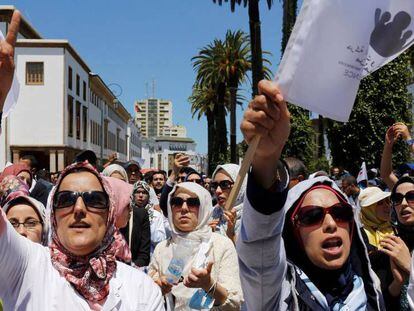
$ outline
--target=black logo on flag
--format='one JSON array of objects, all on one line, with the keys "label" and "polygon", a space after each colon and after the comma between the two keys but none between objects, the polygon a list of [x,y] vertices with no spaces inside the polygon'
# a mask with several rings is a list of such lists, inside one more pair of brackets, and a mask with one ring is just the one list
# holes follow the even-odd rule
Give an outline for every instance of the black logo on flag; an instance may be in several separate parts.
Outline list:
[{"label": "black logo on flag", "polygon": [[370,42],[371,47],[382,57],[390,57],[400,52],[410,45],[414,40],[407,42],[412,36],[413,32],[407,29],[410,25],[412,20],[411,15],[404,11],[398,12],[393,19],[391,13],[387,11],[383,13],[380,8],[377,8],[375,14],[375,27],[371,35]]}]

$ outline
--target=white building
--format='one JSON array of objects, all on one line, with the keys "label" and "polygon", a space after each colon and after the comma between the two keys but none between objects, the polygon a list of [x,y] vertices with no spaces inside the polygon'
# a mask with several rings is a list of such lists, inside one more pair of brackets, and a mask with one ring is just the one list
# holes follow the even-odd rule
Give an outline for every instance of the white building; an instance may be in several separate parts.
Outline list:
[{"label": "white building", "polygon": [[[4,122],[3,131],[0,137],[1,147],[0,166],[4,165],[6,161],[17,162],[23,154],[33,154],[38,160],[41,166],[53,172],[62,170],[65,166],[72,162],[75,155],[82,150],[89,149],[94,151],[98,158],[105,159],[112,153],[117,152],[119,160],[125,161],[130,159],[129,154],[140,156],[139,132],[136,126],[132,126],[132,117],[110,90],[102,79],[98,75],[93,74],[86,63],[67,40],[52,40],[42,39],[34,32],[30,33],[32,28],[24,19],[21,30],[26,31],[25,38],[31,34],[34,39],[21,39],[17,41],[15,54],[16,64],[16,74],[20,84],[20,93],[17,105],[10,115]],[[0,5],[0,21],[9,18],[10,7],[4,9]],[[127,150],[129,145],[132,151]]]},{"label": "white building", "polygon": [[189,155],[191,159],[190,166],[199,172],[207,172],[207,156],[196,153],[196,144],[191,138],[165,137],[156,137],[154,138],[143,138],[142,143],[142,157],[144,161],[143,168],[153,168],[167,171],[172,169],[175,154],[182,153]]},{"label": "white building", "polygon": [[143,137],[151,137],[168,136],[185,138],[187,133],[185,126],[173,125],[173,114],[172,112],[173,106],[171,101],[152,98],[141,100],[135,102],[135,111],[136,113],[135,118],[136,122],[140,128]]}]

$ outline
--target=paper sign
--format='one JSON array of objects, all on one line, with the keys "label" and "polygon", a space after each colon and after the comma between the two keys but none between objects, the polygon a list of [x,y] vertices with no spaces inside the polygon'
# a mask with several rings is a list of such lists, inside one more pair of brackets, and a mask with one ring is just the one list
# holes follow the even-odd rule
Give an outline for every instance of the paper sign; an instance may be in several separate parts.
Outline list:
[{"label": "paper sign", "polygon": [[305,0],[284,54],[276,79],[286,100],[304,108],[335,120],[344,122],[348,121],[357,93],[361,79],[393,60],[414,43],[414,1],[404,0]]},{"label": "paper sign", "polygon": [[[16,74],[15,73],[13,80],[11,88],[6,98],[6,100],[3,109],[3,113],[2,118],[6,118],[15,106],[17,103],[19,95],[20,85],[17,78]],[[4,36],[2,32],[0,30],[0,40],[4,40]]]}]

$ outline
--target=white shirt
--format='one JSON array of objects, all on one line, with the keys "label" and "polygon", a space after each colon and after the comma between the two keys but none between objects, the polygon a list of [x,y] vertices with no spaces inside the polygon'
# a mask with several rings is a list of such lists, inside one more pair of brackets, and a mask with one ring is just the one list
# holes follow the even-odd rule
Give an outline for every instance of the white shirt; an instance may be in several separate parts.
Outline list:
[{"label": "white shirt", "polygon": [[[90,310],[89,304],[70,284],[65,278],[60,276],[58,271],[53,267],[50,256],[49,249],[33,242],[19,235],[5,218],[4,212],[0,211],[0,297],[3,301],[4,310],[57,310],[61,311]],[[163,300],[159,288],[145,273],[117,261],[117,269],[110,281],[110,292],[101,310],[123,310],[127,311],[134,310],[138,311],[164,310]]]}]

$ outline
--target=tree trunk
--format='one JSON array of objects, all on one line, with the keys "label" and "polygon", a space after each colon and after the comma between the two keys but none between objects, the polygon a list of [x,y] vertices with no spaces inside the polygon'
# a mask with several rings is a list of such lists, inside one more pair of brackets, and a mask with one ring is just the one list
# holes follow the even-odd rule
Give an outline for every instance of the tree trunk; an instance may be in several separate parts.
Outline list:
[{"label": "tree trunk", "polygon": [[281,48],[282,54],[283,55],[285,49],[294,26],[296,20],[297,4],[297,0],[284,0],[283,3],[283,16],[282,37],[282,44]]},{"label": "tree trunk", "polygon": [[215,126],[214,121],[214,115],[212,111],[208,110],[206,113],[207,122],[208,130],[208,170],[207,174],[210,175],[212,174],[214,169],[213,166],[213,155]]},{"label": "tree trunk", "polygon": [[238,163],[237,155],[236,128],[236,116],[237,94],[237,86],[231,86],[229,87],[230,95],[230,159],[231,163],[239,164]]},{"label": "tree trunk", "polygon": [[258,85],[259,81],[263,79],[264,75],[263,74],[262,53],[261,40],[261,28],[259,8],[259,0],[251,0],[248,2],[249,8],[249,17],[250,33],[250,37],[252,60],[252,97],[258,94]]}]

